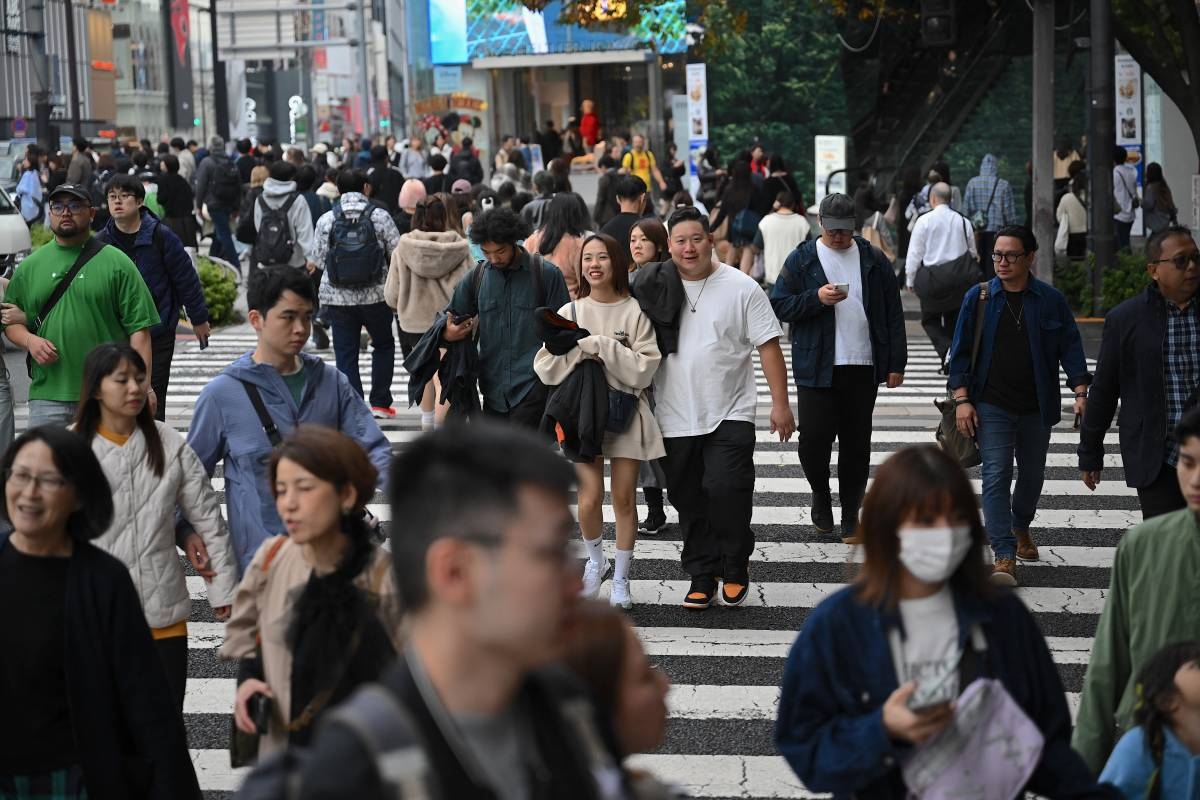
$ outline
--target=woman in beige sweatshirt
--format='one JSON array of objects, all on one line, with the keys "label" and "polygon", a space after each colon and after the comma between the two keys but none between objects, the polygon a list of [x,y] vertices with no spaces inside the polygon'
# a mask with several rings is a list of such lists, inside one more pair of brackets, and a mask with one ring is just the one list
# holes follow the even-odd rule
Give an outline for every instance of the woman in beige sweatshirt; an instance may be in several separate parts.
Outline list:
[{"label": "woman in beige sweatshirt", "polygon": [[[544,346],[535,357],[534,370],[545,385],[559,385],[582,360],[590,358],[602,363],[610,387],[638,396],[637,412],[627,429],[619,433],[605,432],[601,450],[611,464],[611,493],[616,522],[617,553],[610,598],[611,604],[631,608],[629,574],[637,531],[635,495],[640,463],[666,455],[661,433],[645,394],[662,359],[653,325],[629,292],[629,246],[603,234],[593,234],[583,241],[580,268],[579,298],[559,310],[559,314],[575,321],[591,333],[566,355],[554,356]],[[576,464],[579,479],[578,510],[580,527],[589,558],[585,568],[583,595],[594,598],[609,571],[602,540],[603,458],[590,463]]]},{"label": "woman in beige sweatshirt", "polygon": [[[441,195],[433,195],[417,203],[413,219],[413,230],[402,236],[392,255],[384,290],[384,301],[397,312],[402,353],[406,357],[432,325],[438,312],[446,308],[453,290],[473,265],[469,245],[465,238],[450,228],[450,213]],[[430,430],[444,419],[448,406],[434,406],[440,387],[436,377],[427,385],[421,401],[422,430]]]}]

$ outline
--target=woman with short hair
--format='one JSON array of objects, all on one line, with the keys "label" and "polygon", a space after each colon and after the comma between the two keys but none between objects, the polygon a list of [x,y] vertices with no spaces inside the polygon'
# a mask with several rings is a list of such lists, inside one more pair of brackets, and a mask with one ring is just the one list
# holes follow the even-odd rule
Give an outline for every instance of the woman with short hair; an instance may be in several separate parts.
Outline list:
[{"label": "woman with short hair", "polygon": [[11,611],[0,633],[0,700],[5,710],[5,724],[0,727],[0,797],[51,797],[64,800],[200,798],[200,790],[189,755],[184,727],[126,566],[91,543],[110,525],[114,511],[112,492],[99,462],[83,437],[54,425],[29,429],[14,441],[0,462],[5,498],[0,517],[12,527],[11,533],[0,533],[0,604]]}]

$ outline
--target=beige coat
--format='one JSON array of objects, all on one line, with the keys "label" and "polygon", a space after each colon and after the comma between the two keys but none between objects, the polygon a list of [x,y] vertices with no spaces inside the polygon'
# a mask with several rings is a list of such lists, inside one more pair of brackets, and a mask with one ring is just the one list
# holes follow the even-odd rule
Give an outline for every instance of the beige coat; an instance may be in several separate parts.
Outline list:
[{"label": "beige coat", "polygon": [[384,290],[385,302],[398,313],[400,328],[404,332],[422,334],[432,326],[435,316],[447,306],[454,289],[474,264],[467,241],[454,231],[436,232],[412,231],[402,236],[392,255]]},{"label": "beige coat", "polygon": [[562,383],[584,357],[593,357],[601,361],[610,387],[639,395],[638,416],[620,435],[606,432],[602,444],[603,455],[608,458],[626,458],[643,461],[664,457],[665,450],[661,433],[645,392],[650,385],[661,361],[654,326],[633,297],[627,297],[615,303],[601,304],[586,296],[574,303],[574,316],[571,303],[558,310],[561,316],[575,320],[592,334],[580,340],[575,348],[561,356],[552,355],[543,345],[535,357],[534,370],[543,383],[551,387]]},{"label": "beige coat", "polygon": [[[264,755],[283,748],[287,742],[286,726],[290,720],[292,657],[286,638],[295,600],[311,576],[312,567],[303,557],[301,548],[285,537],[273,537],[263,542],[246,571],[236,593],[231,618],[226,627],[226,639],[219,651],[220,658],[232,660],[252,656],[261,638],[263,677],[274,695],[273,714],[268,732],[260,741],[260,753]],[[356,585],[367,592],[383,627],[390,634],[397,651],[401,650],[402,615],[389,553],[378,547],[368,567],[356,578]],[[280,539],[284,540],[264,571],[264,563],[273,546]]]},{"label": "beige coat", "polygon": [[[572,299],[577,298],[580,277],[580,267],[582,244],[585,237],[569,235],[563,236],[555,248],[551,253],[544,256],[545,260],[559,268],[564,277],[569,295]],[[536,253],[544,230],[540,229],[530,235],[523,244],[524,249],[531,253]]]}]

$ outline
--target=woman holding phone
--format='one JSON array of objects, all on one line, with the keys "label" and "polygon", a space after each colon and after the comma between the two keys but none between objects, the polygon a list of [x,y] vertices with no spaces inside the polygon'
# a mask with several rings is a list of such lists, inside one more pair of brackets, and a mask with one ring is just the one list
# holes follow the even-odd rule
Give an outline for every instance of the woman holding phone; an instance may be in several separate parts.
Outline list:
[{"label": "woman holding phone", "polygon": [[[863,565],[855,582],[824,600],[807,620],[786,662],[776,732],[778,749],[810,791],[831,792],[835,798],[904,798],[916,780],[935,778],[964,788],[975,774],[993,787],[1002,783],[1016,796],[1027,790],[1050,798],[1114,796],[1097,787],[1083,760],[1070,748],[1071,719],[1062,683],[1045,641],[1031,613],[1014,593],[990,584],[982,553],[986,541],[973,488],[958,463],[933,445],[902,449],[880,467],[862,508]],[[1021,746],[1011,760],[980,743],[971,760],[951,754],[923,776],[910,772],[915,760],[936,753],[938,735],[955,724],[959,702],[984,678],[992,701],[974,721],[977,728],[992,722]]]},{"label": "woman holding phone", "polygon": [[[628,247],[605,234],[593,234],[584,240],[581,252],[579,298],[557,311],[592,334],[582,338],[565,355],[553,355],[544,345],[535,357],[534,370],[547,386],[560,385],[580,363],[589,358],[601,362],[609,388],[637,396],[636,410],[627,428],[622,432],[605,431],[601,451],[611,464],[611,496],[616,518],[616,558],[610,602],[627,609],[632,606],[629,576],[638,526],[634,499],[641,462],[665,456],[662,436],[645,394],[661,361],[654,327],[629,291]],[[588,463],[577,463],[579,520],[588,559],[584,573],[583,596],[595,597],[610,568],[603,551],[602,512],[604,489],[604,457]]]}]

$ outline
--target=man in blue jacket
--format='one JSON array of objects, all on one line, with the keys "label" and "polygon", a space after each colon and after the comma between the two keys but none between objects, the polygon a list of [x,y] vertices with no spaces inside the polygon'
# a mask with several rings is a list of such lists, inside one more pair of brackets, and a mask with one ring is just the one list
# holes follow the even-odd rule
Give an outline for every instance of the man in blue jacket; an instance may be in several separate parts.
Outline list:
[{"label": "man in blue jacket", "polygon": [[1189,229],[1171,226],[1153,235],[1146,247],[1147,268],[1152,280],[1145,292],[1118,305],[1107,314],[1095,376],[1080,429],[1079,466],[1084,483],[1093,491],[1099,483],[1104,461],[1104,437],[1119,407],[1120,450],[1126,483],[1137,490],[1144,520],[1186,506],[1175,472],[1180,449],[1173,433],[1184,411],[1200,399],[1200,307],[1200,251]]},{"label": "man in blue jacket", "polygon": [[895,389],[902,384],[907,360],[907,342],[899,290],[891,264],[883,253],[855,234],[854,201],[848,195],[836,193],[822,199],[819,218],[822,230],[820,240],[804,242],[786,258],[782,272],[769,295],[776,316],[791,327],[794,378],[797,386],[798,456],[812,491],[812,523],[821,535],[830,535],[834,528],[829,468],[834,437],[839,441],[838,464],[842,538],[846,543],[858,543],[855,528],[868,477],[873,412],[879,384]]},{"label": "man in blue jacket", "polygon": [[181,306],[186,308],[197,340],[205,347],[211,331],[208,311],[196,270],[178,235],[143,206],[145,189],[140,179],[130,175],[116,175],[108,183],[105,190],[110,218],[96,237],[118,248],[134,262],[153,297],[162,321],[150,329],[153,359],[151,367],[151,383],[156,401],[155,416],[160,421],[165,421],[167,395],[176,338],[176,330]]},{"label": "man in blue jacket", "polygon": [[204,388],[197,401],[187,439],[210,475],[223,459],[228,522],[241,572],[245,570],[262,541],[283,530],[267,480],[267,464],[275,444],[251,398],[256,392],[280,439],[284,439],[300,424],[316,424],[335,428],[360,443],[379,472],[378,486],[386,485],[392,448],[368,408],[343,374],[316,356],[300,352],[311,333],[314,293],[307,273],[286,265],[257,269],[251,275],[248,285],[249,320],[258,335],[257,349],[238,358]]}]

